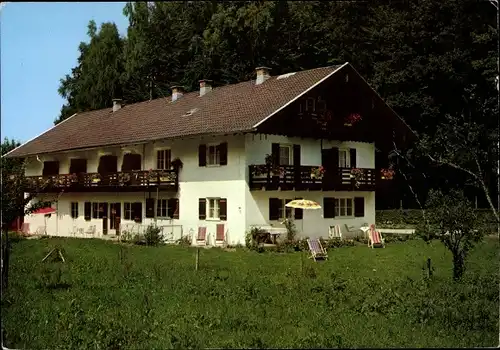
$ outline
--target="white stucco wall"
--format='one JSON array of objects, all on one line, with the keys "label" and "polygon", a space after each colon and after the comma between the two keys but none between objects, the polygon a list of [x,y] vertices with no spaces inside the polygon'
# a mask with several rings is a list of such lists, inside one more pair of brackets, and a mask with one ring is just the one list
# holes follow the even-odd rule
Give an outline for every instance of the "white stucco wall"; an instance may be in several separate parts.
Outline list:
[{"label": "white stucco wall", "polygon": [[[118,170],[120,170],[124,154],[130,151],[143,155],[143,170],[156,168],[156,150],[170,148],[172,160],[178,157],[183,161],[183,168],[180,172],[178,193],[159,192],[159,198],[179,198],[180,219],[171,220],[157,220],[157,225],[175,225],[173,239],[181,238],[181,225],[183,234],[195,237],[199,226],[206,226],[210,245],[214,242],[217,221],[198,220],[198,199],[214,197],[226,198],[228,219],[225,221],[229,244],[245,244],[245,234],[251,225],[264,225],[269,223],[269,198],[273,197],[285,199],[304,198],[323,203],[323,197],[365,197],[365,218],[346,218],[322,219],[323,210],[311,211],[304,211],[304,220],[298,220],[296,224],[302,235],[310,237],[327,236],[329,226],[338,224],[345,230],[344,224],[358,226],[366,222],[373,223],[375,219],[375,192],[334,192],[248,191],[248,165],[264,163],[265,154],[271,154],[271,143],[301,144],[301,164],[306,165],[321,165],[321,140],[315,140],[269,135],[250,135],[198,138],[180,140],[158,141],[142,145],[98,149],[39,156],[41,160],[60,160],[60,174],[69,173],[69,158],[74,157],[87,158],[87,172],[96,172],[100,155],[111,154],[118,156]],[[141,201],[143,210],[143,225],[149,225],[154,219],[145,219],[145,200],[150,194],[142,192],[122,193],[63,193],[54,207],[58,207],[58,213],[50,218],[47,223],[48,235],[73,236],[73,227],[83,228],[86,232],[91,225],[96,225],[96,237],[102,236],[102,219],[84,220],[84,202],[120,202],[122,206],[122,227],[133,222],[124,220],[123,203]],[[198,162],[198,144],[206,144],[228,141],[228,165],[199,167]],[[357,166],[363,168],[375,168],[375,149],[373,144],[358,142],[333,142],[323,141],[323,148],[338,147],[357,148]],[[26,172],[26,176],[41,175],[43,166],[35,157],[29,157]],[[25,218],[33,233],[38,226],[44,225],[43,215],[32,215]],[[76,220],[71,218],[71,202],[79,202],[79,216]],[[156,199],[156,190],[151,190],[151,196]],[[282,226],[277,222],[271,222],[275,226]]]},{"label": "white stucco wall", "polygon": [[294,220],[299,237],[303,237],[316,238],[320,237],[327,238],[329,226],[340,225],[342,233],[347,237],[352,236],[347,231],[345,225],[352,226],[359,228],[365,223],[375,223],[375,192],[360,192],[312,191],[249,191],[246,196],[247,228],[253,225],[258,225],[278,227],[284,227],[279,220],[269,220],[269,198],[289,199],[302,198],[315,201],[323,207],[323,198],[327,197],[344,198],[365,197],[365,217],[349,217],[323,218],[323,208],[315,210],[303,210],[303,220]]}]

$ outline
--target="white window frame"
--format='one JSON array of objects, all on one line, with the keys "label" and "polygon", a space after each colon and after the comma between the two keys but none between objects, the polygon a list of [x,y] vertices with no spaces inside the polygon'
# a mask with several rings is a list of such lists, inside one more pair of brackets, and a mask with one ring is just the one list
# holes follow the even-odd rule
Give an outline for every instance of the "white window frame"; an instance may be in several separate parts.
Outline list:
[{"label": "white window frame", "polygon": [[[79,203],[77,202],[71,202],[70,204],[70,208],[71,218],[73,219],[77,219],[79,216]],[[75,211],[76,211],[76,215],[74,215]],[[76,206],[76,209],[75,208]]]},{"label": "white window frame", "polygon": [[[206,219],[209,220],[220,220],[220,197],[209,197],[211,198],[206,198]],[[214,205],[212,209],[211,203],[212,205],[212,203],[212,200]],[[213,214],[212,212],[213,209]]]},{"label": "white window frame", "polygon": [[[206,166],[220,166],[220,144],[222,143],[211,143],[206,145]],[[214,150],[214,159],[210,157],[210,149],[213,148]]]},{"label": "white window frame", "polygon": [[[285,165],[283,166],[293,165],[293,146],[289,144],[279,144],[279,165]],[[288,150],[289,155],[288,158],[288,164],[283,164],[281,160],[282,159],[281,155],[281,151],[282,147],[283,149],[287,148]]]},{"label": "white window frame", "polygon": [[[163,148],[159,149],[156,149],[156,169],[159,170],[169,170],[173,167],[171,166],[172,158],[171,149],[169,148]],[[160,152],[164,152],[163,161],[163,167],[160,167],[158,163],[159,154]],[[166,158],[167,150],[169,155],[168,159],[168,163],[167,165],[167,160]]]},{"label": "white window frame", "polygon": [[[133,217],[132,216],[132,202],[124,202],[123,205],[123,216],[124,220],[134,221]],[[127,211],[129,213],[129,217],[127,220]],[[128,209],[127,207],[128,205]]]},{"label": "white window frame", "polygon": [[[353,218],[354,216],[354,198],[352,197],[339,197],[341,198],[336,198],[334,199],[335,207],[335,218]],[[350,215],[348,215],[348,210],[350,206]],[[349,200],[351,205],[349,206],[348,204]]]},{"label": "white window frame", "polygon": [[[338,167],[341,168],[350,168],[351,161],[350,160],[350,150],[348,149],[339,149],[338,159],[339,159]],[[345,164],[342,164],[342,159],[341,155],[342,153],[346,153],[345,154],[344,158]]]},{"label": "white window frame", "polygon": [[295,212],[294,208],[286,207],[286,200],[288,199],[278,199],[282,202],[281,203],[279,210],[279,220],[290,219],[295,219]]}]

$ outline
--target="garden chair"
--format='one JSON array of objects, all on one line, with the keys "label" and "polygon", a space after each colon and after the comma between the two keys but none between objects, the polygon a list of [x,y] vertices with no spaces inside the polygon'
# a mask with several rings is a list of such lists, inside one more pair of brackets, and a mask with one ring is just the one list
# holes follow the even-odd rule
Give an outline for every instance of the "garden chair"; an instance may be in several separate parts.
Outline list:
[{"label": "garden chair", "polygon": [[198,227],[198,236],[196,242],[198,243],[196,244],[203,243],[203,245],[206,245],[207,243],[206,237],[207,229],[206,227]]},{"label": "garden chair", "polygon": [[308,239],[307,241],[311,254],[310,258],[314,259],[314,261],[317,261],[317,259],[322,259],[326,260],[328,257],[327,251],[323,248],[319,240],[320,239]]},{"label": "garden chair", "polygon": [[226,239],[225,224],[217,224],[216,227],[216,236],[215,243],[225,245],[226,241]]},{"label": "garden chair", "polygon": [[88,234],[95,235],[96,231],[96,225],[91,225],[87,231],[86,230],[86,234]]},{"label": "garden chair", "polygon": [[368,246],[372,248],[376,246],[380,246],[384,248],[385,248],[385,243],[383,238],[380,232],[375,229],[375,225],[371,223],[368,233]]},{"label": "garden chair", "polygon": [[36,235],[45,235],[47,234],[46,227],[44,226],[41,226],[37,227],[36,231]]},{"label": "garden chair", "polygon": [[334,238],[342,240],[342,233],[340,227],[340,225],[336,225],[332,226],[329,226],[329,237],[330,239],[334,239]]}]

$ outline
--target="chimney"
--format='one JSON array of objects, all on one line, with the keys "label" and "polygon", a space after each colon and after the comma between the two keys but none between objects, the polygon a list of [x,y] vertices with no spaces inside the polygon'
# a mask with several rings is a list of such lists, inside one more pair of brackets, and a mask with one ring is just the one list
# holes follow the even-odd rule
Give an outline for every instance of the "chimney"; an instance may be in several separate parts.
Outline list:
[{"label": "chimney", "polygon": [[122,108],[122,104],[123,100],[121,99],[115,99],[111,100],[113,101],[113,112],[115,112]]},{"label": "chimney", "polygon": [[261,84],[270,77],[269,72],[270,68],[266,67],[258,67],[254,70],[256,70],[256,85],[257,85]]},{"label": "chimney", "polygon": [[212,84],[211,86],[212,80],[204,80],[206,79],[198,81],[200,82],[200,96],[202,96],[206,94],[208,92],[212,90]]},{"label": "chimney", "polygon": [[183,96],[184,90],[182,86],[173,86],[171,87],[172,91],[172,102],[176,101],[177,100]]}]

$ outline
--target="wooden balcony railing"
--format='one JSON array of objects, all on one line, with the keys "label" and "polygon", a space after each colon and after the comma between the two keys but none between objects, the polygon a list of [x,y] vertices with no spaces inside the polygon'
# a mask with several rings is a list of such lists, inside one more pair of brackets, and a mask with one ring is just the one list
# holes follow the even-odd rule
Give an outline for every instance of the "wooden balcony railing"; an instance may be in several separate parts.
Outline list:
[{"label": "wooden balcony railing", "polygon": [[259,190],[263,189],[272,190],[316,190],[371,191],[375,190],[375,184],[376,180],[375,169],[359,168],[354,169],[348,168],[338,168],[331,172],[326,171],[322,172],[319,170],[320,166],[289,166],[269,167],[265,165],[249,165],[249,185],[251,190]]},{"label": "wooden balcony railing", "polygon": [[57,192],[63,190],[67,192],[118,191],[142,191],[151,187],[166,190],[177,191],[178,187],[178,173],[174,170],[152,170],[150,171],[140,171],[118,172],[104,174],[96,173],[64,174],[45,176],[31,176],[27,177],[28,190],[40,190],[46,192]]}]

